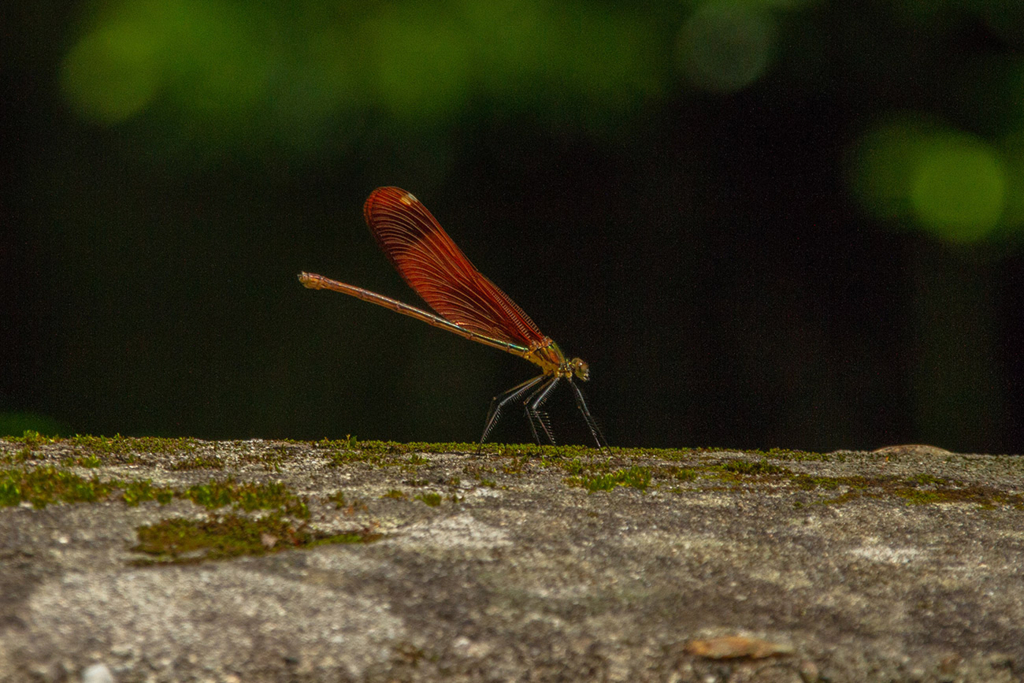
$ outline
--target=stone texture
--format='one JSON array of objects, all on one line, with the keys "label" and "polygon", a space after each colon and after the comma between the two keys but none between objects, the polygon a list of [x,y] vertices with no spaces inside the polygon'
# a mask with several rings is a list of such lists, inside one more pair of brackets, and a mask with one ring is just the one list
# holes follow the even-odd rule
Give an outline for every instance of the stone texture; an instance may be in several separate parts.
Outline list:
[{"label": "stone texture", "polygon": [[[503,470],[509,459],[465,453],[430,454],[406,468],[358,463],[332,468],[313,446],[254,441],[216,443],[224,470],[177,471],[154,454],[139,464],[74,469],[84,476],[142,478],[177,486],[231,475],[239,481],[282,481],[309,499],[313,525],[333,531],[372,526],[384,537],[375,543],[325,546],[195,565],[132,567],[136,527],[171,517],[203,517],[209,511],[185,501],[129,507],[118,501],[0,508],[0,681],[79,681],[105,667],[114,681],[830,681],[1019,681],[1024,670],[1024,510],[1019,503],[982,505],[972,502],[909,503],[905,497],[883,493],[837,500],[844,490],[807,490],[777,477],[728,482],[708,477],[671,485],[656,478],[646,491],[625,487],[591,493],[567,485],[564,470],[528,462]],[[775,457],[770,462],[815,477],[929,476],[985,487],[1011,498],[1024,490],[1024,461],[1014,456],[922,455],[912,452],[846,453],[817,461]],[[689,641],[735,635],[765,639],[787,654],[761,659],[707,659],[686,651]],[[759,455],[709,451],[671,463],[693,468],[738,457],[758,463]],[[252,454],[273,448],[288,452],[274,472],[255,465]],[[446,496],[436,508],[412,498],[425,491]],[[341,489],[352,505],[338,510],[327,498]],[[631,455],[629,463],[658,465],[661,455]],[[0,453],[12,453],[21,446],[0,440]],[[390,490],[405,491],[406,499],[381,497]],[[63,454],[42,449],[43,457],[58,462]],[[471,475],[489,467],[488,482]]]}]

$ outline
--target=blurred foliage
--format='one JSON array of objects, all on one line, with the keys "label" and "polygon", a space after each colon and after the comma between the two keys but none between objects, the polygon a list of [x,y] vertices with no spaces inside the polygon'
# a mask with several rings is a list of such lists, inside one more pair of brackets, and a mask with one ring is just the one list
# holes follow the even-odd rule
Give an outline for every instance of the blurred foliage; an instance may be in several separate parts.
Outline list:
[{"label": "blurred foliage", "polygon": [[66,56],[63,69],[64,91],[81,116],[110,126],[147,114],[164,115],[181,128],[215,129],[222,145],[251,141],[254,131],[266,142],[286,143],[305,137],[300,128],[322,129],[331,123],[359,114],[385,115],[393,124],[423,126],[454,122],[472,101],[484,100],[498,107],[522,107],[537,115],[559,117],[558,104],[601,117],[625,110],[666,86],[658,52],[663,30],[645,13],[601,4],[508,0],[480,3],[469,0],[446,0],[428,3],[327,3],[312,1],[253,4],[230,0],[123,0],[103,6],[85,21],[87,28]]},{"label": "blurred foliage", "polygon": [[[748,88],[769,74],[779,51],[780,19],[815,10],[815,3],[778,0],[713,0],[634,6],[625,3],[535,0],[327,3],[311,0],[288,3],[244,3],[239,0],[120,0],[91,6],[80,35],[64,57],[62,80],[65,96],[83,118],[108,126],[146,118],[159,130],[199,146],[244,147],[255,153],[269,145],[302,154],[323,145],[325,136],[343,148],[370,119],[381,125],[417,130],[455,126],[475,108],[524,113],[555,126],[608,127],[687,86],[724,94]],[[1019,150],[948,124],[922,125],[922,113],[868,126],[856,147],[852,187],[869,214],[908,220],[944,240],[970,242],[988,237],[1000,228],[1018,229],[1024,217],[1007,207],[1024,194]],[[1024,130],[1024,57],[964,66],[958,73],[975,119],[1005,134]],[[1010,40],[1021,40],[1021,11],[1005,0],[924,2],[892,2],[893,19],[943,31],[965,13],[978,13]]]}]

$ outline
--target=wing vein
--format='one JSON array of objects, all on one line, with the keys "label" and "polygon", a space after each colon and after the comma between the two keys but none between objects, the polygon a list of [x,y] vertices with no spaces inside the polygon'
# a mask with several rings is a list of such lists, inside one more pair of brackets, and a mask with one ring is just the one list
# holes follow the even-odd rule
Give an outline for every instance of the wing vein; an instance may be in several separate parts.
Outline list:
[{"label": "wing vein", "polygon": [[402,277],[437,314],[463,328],[501,340],[525,346],[546,343],[547,339],[525,312],[499,288],[477,270],[421,202],[408,192],[394,187],[383,187],[374,191],[367,200],[364,209],[365,219],[379,246]]}]

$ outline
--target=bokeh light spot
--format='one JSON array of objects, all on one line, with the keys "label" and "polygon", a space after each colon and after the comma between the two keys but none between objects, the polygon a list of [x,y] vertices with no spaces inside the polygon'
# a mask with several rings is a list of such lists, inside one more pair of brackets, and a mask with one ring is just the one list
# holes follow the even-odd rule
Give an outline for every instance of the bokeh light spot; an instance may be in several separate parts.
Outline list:
[{"label": "bokeh light spot", "polygon": [[115,124],[130,119],[146,108],[156,95],[160,84],[161,74],[158,53],[159,38],[142,26],[133,22],[122,21],[103,26],[81,38],[68,54],[63,65],[62,86],[72,105],[85,118],[107,124]]},{"label": "bokeh light spot", "polygon": [[863,134],[853,149],[851,183],[853,191],[866,211],[879,218],[913,223],[943,239],[956,242],[967,242],[982,239],[1013,217],[1015,197],[1012,167],[987,141],[918,116],[906,115],[875,125]]},{"label": "bokeh light spot", "polygon": [[244,7],[219,0],[128,0],[106,6],[94,20],[96,26],[73,47],[64,60],[63,85],[66,96],[84,118],[110,124],[123,122],[154,105],[158,96],[162,99],[160,110],[165,114],[174,110],[190,119],[190,130],[196,122],[219,132],[232,123],[248,121],[254,112],[265,105],[269,81],[279,52],[276,42],[268,38],[270,22],[262,6]]},{"label": "bokeh light spot", "polygon": [[749,86],[764,74],[771,60],[776,34],[774,22],[770,14],[758,6],[726,0],[714,0],[699,6],[682,27],[677,43],[677,62],[692,82],[700,88],[722,92],[734,92]]},{"label": "bokeh light spot", "polygon": [[934,140],[922,154],[912,179],[911,196],[916,216],[924,227],[951,241],[966,242],[981,239],[997,227],[1004,208],[1007,181],[1005,168],[994,150],[983,141],[961,134],[949,133]]}]

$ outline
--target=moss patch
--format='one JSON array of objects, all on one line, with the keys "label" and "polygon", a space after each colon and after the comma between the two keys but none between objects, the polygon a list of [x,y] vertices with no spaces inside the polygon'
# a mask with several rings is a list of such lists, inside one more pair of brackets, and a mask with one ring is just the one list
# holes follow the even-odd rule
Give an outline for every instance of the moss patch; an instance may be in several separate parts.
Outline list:
[{"label": "moss patch", "polygon": [[181,496],[209,509],[215,509],[229,505],[233,505],[247,511],[266,509],[278,509],[287,514],[302,518],[309,518],[309,511],[306,501],[290,491],[285,484],[278,482],[257,483],[247,482],[243,483],[228,479],[193,486],[182,492]]},{"label": "moss patch", "polygon": [[432,492],[428,492],[415,496],[415,500],[419,500],[431,507],[436,507],[440,505],[442,501],[442,497],[440,494]]},{"label": "moss patch", "polygon": [[790,474],[791,472],[786,468],[770,463],[765,459],[758,461],[750,461],[746,460],[732,459],[720,464],[714,467],[726,473],[747,477],[765,475]]},{"label": "moss patch", "polygon": [[0,470],[0,506],[14,506],[24,502],[30,502],[34,507],[41,508],[51,503],[60,502],[70,503],[91,502],[107,498],[113,490],[118,486],[114,483],[101,483],[95,478],[87,479],[53,466],[42,466],[33,468],[23,468]]},{"label": "moss patch", "polygon": [[603,491],[609,491],[619,486],[629,487],[644,491],[650,486],[653,474],[651,468],[635,466],[628,468],[615,470],[604,474],[572,476],[565,479],[567,485],[585,488],[590,492]]},{"label": "moss patch", "polygon": [[285,484],[279,482],[257,483],[241,483],[230,479],[202,484],[183,489],[154,486],[150,480],[127,481],[116,479],[101,482],[97,477],[85,478],[54,466],[47,465],[31,468],[24,467],[0,470],[0,506],[14,506],[26,501],[41,509],[49,504],[91,502],[119,498],[131,507],[152,499],[166,505],[174,498],[187,499],[210,510],[232,505],[246,511],[272,509],[300,518],[308,518],[309,512],[306,500],[291,492]]},{"label": "moss patch", "polygon": [[124,503],[130,506],[136,506],[143,502],[150,501],[156,501],[162,505],[169,504],[176,494],[175,490],[171,488],[154,486],[151,481],[147,480],[129,482],[125,484],[122,496]]},{"label": "moss patch", "polygon": [[111,437],[77,435],[67,440],[70,445],[102,457],[102,455],[117,456],[126,456],[136,453],[154,453],[165,454],[187,452],[191,452],[196,449],[198,442],[190,438],[129,437],[118,435]]},{"label": "moss patch", "polygon": [[316,533],[303,524],[297,525],[277,513],[257,519],[235,514],[225,514],[200,520],[182,519],[169,519],[137,528],[139,543],[130,549],[151,557],[132,561],[133,565],[172,564],[193,564],[205,561],[226,559],[246,555],[261,555],[291,549],[338,543],[368,543],[378,539],[382,536],[367,529],[341,534]]},{"label": "moss patch", "polygon": [[[468,478],[483,486],[508,488],[508,478],[550,471],[560,475],[567,485],[598,493],[623,486],[639,490],[662,489],[676,493],[698,490],[728,491],[738,494],[788,489],[817,494],[817,500],[804,498],[802,504],[841,504],[861,497],[895,495],[914,505],[942,502],[973,502],[981,506],[1024,505],[1021,496],[964,484],[925,473],[891,477],[821,476],[795,471],[778,462],[844,461],[847,453],[820,454],[784,449],[730,451],[737,456],[722,460],[722,449],[640,449],[612,448],[600,450],[579,446],[540,446],[531,444],[403,443],[384,441],[360,441],[350,435],[344,439],[311,442],[277,441],[230,449],[241,462],[259,464],[274,471],[291,458],[319,455],[330,468],[399,468],[410,474],[402,482],[409,487],[421,487],[437,480],[436,474],[426,474],[439,464],[430,455],[437,453],[462,453],[464,464],[451,481]],[[77,455],[61,462],[81,467],[146,459],[156,466],[174,470],[223,468],[224,462],[215,452],[219,446],[189,439],[78,436],[61,440],[27,432],[18,440],[24,448],[6,451],[1,462],[30,467],[53,448],[74,449]],[[205,490],[177,493],[208,506],[226,502],[249,506],[240,499],[248,495],[251,499],[275,495],[269,490],[247,490],[234,483],[208,484]],[[191,455],[170,466],[163,454]],[[409,500],[411,496],[396,489],[383,496]],[[9,477],[4,494],[8,500],[15,498]],[[35,495],[34,501],[47,501],[46,491]],[[140,488],[134,500],[151,494]],[[288,505],[277,501],[269,506]],[[101,486],[96,496],[104,496]],[[84,491],[96,485],[85,484]]]}]

